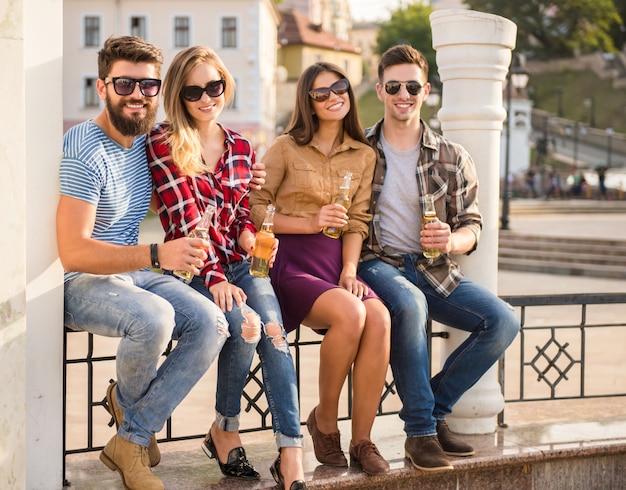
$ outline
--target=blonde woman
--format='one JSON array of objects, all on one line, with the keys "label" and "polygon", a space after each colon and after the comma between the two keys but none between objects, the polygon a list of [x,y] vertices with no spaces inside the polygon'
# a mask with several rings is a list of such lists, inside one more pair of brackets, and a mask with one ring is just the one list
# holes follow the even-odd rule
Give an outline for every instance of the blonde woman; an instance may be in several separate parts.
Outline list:
[{"label": "blonde woman", "polygon": [[216,207],[213,222],[209,229],[210,241],[209,259],[201,269],[192,269],[195,274],[189,286],[214,301],[222,309],[229,323],[230,335],[219,356],[215,420],[202,446],[208,457],[217,459],[223,475],[256,480],[260,476],[247,459],[238,432],[242,393],[255,351],[261,359],[266,397],[270,408],[279,455],[270,470],[281,487],[294,490],[306,488],[302,466],[302,443],[295,371],[278,304],[269,279],[249,275],[250,253],[254,246],[256,229],[249,216],[248,198],[251,170],[255,157],[251,144],[237,133],[222,126],[218,121],[219,115],[234,96],[235,86],[233,78],[218,56],[209,48],[194,46],[176,54],[164,79],[163,96],[167,120],[153,129],[147,141],[148,160],[156,191],[156,205],[168,241],[189,233],[200,219],[200,214],[209,206]]}]

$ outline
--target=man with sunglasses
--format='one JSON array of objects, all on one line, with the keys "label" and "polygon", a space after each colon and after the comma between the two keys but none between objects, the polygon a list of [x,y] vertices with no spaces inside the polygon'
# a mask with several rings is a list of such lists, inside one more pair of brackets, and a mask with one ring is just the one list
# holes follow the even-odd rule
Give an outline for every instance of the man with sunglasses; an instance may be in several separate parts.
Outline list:
[{"label": "man with sunglasses", "polygon": [[[428,471],[453,469],[447,456],[472,456],[475,450],[451,432],[445,421],[453,406],[500,357],[519,331],[519,322],[512,308],[489,291],[463,276],[452,256],[471,253],[476,247],[482,225],[477,199],[478,183],[475,165],[465,149],[432,131],[420,117],[420,109],[430,90],[427,62],[421,53],[408,45],[397,45],[383,53],[378,69],[377,96],[384,104],[384,117],[365,132],[368,140],[378,153],[370,211],[373,217],[362,254],[358,273],[384,301],[392,316],[390,363],[403,407],[400,413],[406,434],[405,455],[415,467]],[[426,323],[429,318],[469,333],[467,339],[449,356],[440,372],[430,379]],[[433,194],[438,219],[423,230],[421,223],[426,194]],[[427,247],[441,251],[439,258],[427,259],[422,253]]]},{"label": "man with sunglasses", "polygon": [[[228,335],[228,327],[223,314],[215,304],[173,277],[156,273],[148,268],[184,270],[197,274],[207,258],[208,241],[186,237],[160,244],[138,245],[139,224],[148,210],[152,193],[152,184],[146,158],[145,137],[154,124],[157,111],[162,55],[159,49],[135,37],[108,38],[98,55],[98,93],[106,106],[97,117],[71,128],[65,135],[60,173],[60,197],[57,213],[57,243],[65,274],[65,328],[121,339],[116,356],[117,382],[110,385],[105,398],[117,427],[117,433],[106,445],[99,457],[104,464],[121,475],[125,488],[134,490],[163,489],[162,481],[150,471],[161,459],[155,437],[173,411],[215,360]],[[171,338],[177,341],[164,361],[161,357]]]}]

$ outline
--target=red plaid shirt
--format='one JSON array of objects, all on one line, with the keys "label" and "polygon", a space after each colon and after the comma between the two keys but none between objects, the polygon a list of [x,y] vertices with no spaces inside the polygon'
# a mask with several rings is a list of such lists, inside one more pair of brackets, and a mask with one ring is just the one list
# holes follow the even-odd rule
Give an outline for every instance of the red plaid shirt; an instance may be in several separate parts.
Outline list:
[{"label": "red plaid shirt", "polygon": [[251,167],[255,159],[254,150],[249,142],[238,134],[225,128],[224,152],[213,173],[207,173],[194,177],[183,176],[178,170],[172,159],[167,141],[168,123],[160,123],[154,127],[147,139],[146,146],[148,161],[156,193],[159,216],[165,232],[165,241],[188,235],[200,219],[200,215],[209,204],[215,206],[215,215],[209,232],[212,245],[207,261],[199,276],[204,277],[207,288],[222,281],[227,280],[221,265],[240,261],[246,259],[248,255],[238,246],[238,237],[246,229],[256,234],[255,226],[249,217],[249,182],[252,176]]}]

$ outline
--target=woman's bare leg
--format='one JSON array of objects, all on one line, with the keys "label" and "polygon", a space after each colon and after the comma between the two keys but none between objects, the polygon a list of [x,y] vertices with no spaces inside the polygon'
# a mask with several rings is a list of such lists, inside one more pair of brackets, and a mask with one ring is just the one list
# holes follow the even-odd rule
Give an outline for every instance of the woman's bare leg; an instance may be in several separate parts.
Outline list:
[{"label": "woman's bare leg", "polygon": [[322,433],[329,434],[339,431],[337,423],[339,398],[348,373],[356,357],[365,323],[366,309],[363,302],[347,291],[341,288],[335,288],[325,292],[317,299],[303,323],[312,328],[328,328],[320,349],[319,388],[319,404],[316,410],[316,420],[318,428]]},{"label": "woman's bare leg", "polygon": [[364,330],[354,364],[353,375],[352,441],[355,445],[370,438],[371,431],[380,401],[388,367],[390,347],[390,327],[391,323],[389,313],[381,301],[377,299],[369,299],[364,302],[367,314]]}]

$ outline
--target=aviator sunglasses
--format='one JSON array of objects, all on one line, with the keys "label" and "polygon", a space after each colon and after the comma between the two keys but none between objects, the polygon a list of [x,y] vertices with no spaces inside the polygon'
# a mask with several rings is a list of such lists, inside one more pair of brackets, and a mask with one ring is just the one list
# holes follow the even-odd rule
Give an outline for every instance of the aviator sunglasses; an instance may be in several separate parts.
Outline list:
[{"label": "aviator sunglasses", "polygon": [[215,98],[220,96],[224,93],[226,84],[224,79],[214,81],[210,82],[204,87],[192,85],[183,87],[181,91],[181,95],[186,101],[193,102],[200,100],[205,91],[210,98]]},{"label": "aviator sunglasses", "polygon": [[419,94],[422,88],[422,86],[419,82],[415,81],[407,81],[403,82],[397,81],[389,81],[384,84],[384,87],[387,94],[392,95],[397,94],[400,90],[403,84],[410,95],[415,96]]},{"label": "aviator sunglasses", "polygon": [[153,97],[158,95],[162,80],[150,78],[137,79],[128,77],[106,77],[104,80],[105,84],[113,83],[115,93],[120,96],[126,96],[130,95],[134,92],[136,84],[139,84],[140,91],[144,97]]},{"label": "aviator sunglasses", "polygon": [[349,87],[349,83],[347,79],[343,78],[334,83],[329,87],[324,87],[313,89],[309,91],[309,95],[314,101],[318,102],[322,102],[328,99],[331,91],[337,95],[341,95],[347,92]]}]

